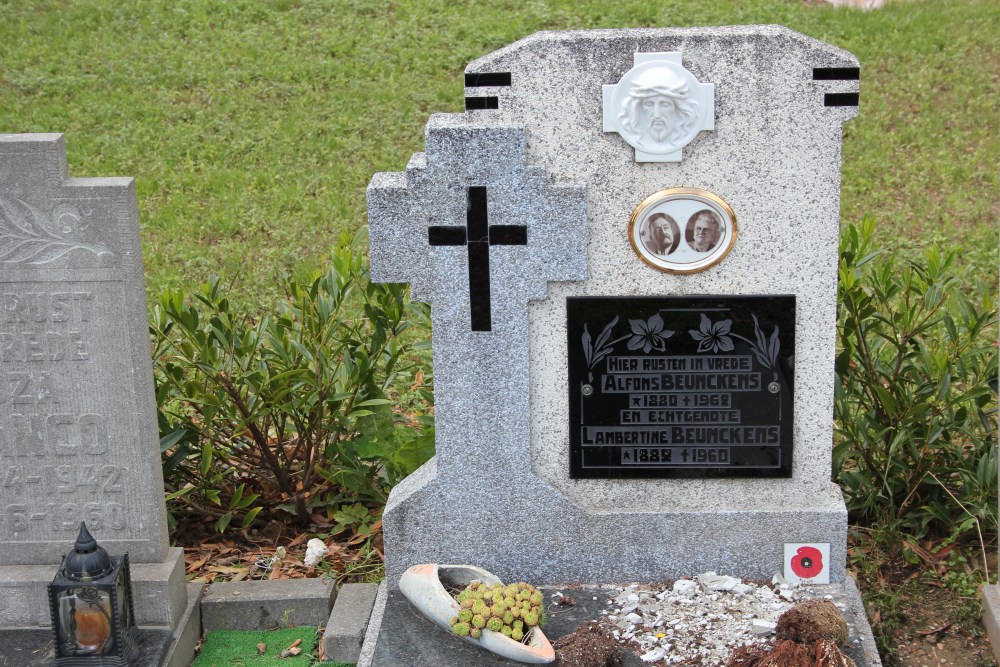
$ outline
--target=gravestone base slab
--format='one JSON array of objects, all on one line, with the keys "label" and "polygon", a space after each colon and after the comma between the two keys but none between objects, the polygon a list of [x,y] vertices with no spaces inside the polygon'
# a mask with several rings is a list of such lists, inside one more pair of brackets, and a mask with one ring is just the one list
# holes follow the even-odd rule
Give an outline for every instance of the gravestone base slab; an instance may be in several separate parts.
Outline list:
[{"label": "gravestone base slab", "polygon": [[[187,603],[185,584],[183,548],[170,548],[167,553],[167,557],[163,563],[130,563],[136,619],[139,625],[176,627]],[[16,565],[0,567],[0,614],[6,627],[25,627],[48,626],[50,617],[46,587],[52,581],[58,565]]]},{"label": "gravestone base slab", "polygon": [[[378,627],[370,627],[356,667],[395,667],[406,664],[421,665],[428,667],[497,667],[522,664],[492,654],[452,635],[419,613],[396,587],[381,590],[371,617],[371,624],[379,623]],[[840,607],[850,627],[850,637],[843,651],[861,667],[882,667],[860,594],[854,581],[848,577],[843,583],[804,587],[803,599],[828,598]],[[595,586],[571,587],[541,587],[548,600],[555,590],[567,591],[573,595],[577,605],[571,608],[561,607],[550,613],[544,633],[552,642],[593,620],[601,618],[603,610],[610,609],[606,603],[608,592]],[[623,667],[640,667],[645,663],[633,652],[622,650]]]},{"label": "gravestone base slab", "polygon": [[[769,579],[781,567],[784,543],[831,543],[829,567],[833,584],[843,579],[846,568],[847,511],[840,488],[830,483],[808,498],[797,496],[768,507],[725,505],[704,488],[704,507],[658,512],[621,510],[614,512],[585,511],[566,500],[565,496],[526,475],[512,475],[505,485],[505,494],[487,504],[470,501],[482,495],[450,470],[444,473],[434,458],[393,489],[382,518],[385,539],[393,545],[386,553],[387,578],[394,587],[405,570],[418,563],[476,563],[504,580],[601,584],[600,576],[615,581],[651,581],[709,571],[737,573],[744,578]],[[504,522],[501,518],[521,516],[521,498],[531,498],[534,505],[547,511],[535,513],[530,522]]]},{"label": "gravestone base slab", "polygon": [[[0,663],[7,667],[49,667],[55,665],[52,631],[47,628],[0,629]],[[168,628],[158,627],[140,629],[140,654],[136,664],[151,667],[161,666],[171,644],[172,631]]]},{"label": "gravestone base slab", "polygon": [[[200,611],[201,584],[184,584],[186,602],[176,627],[158,626],[140,627],[140,654],[135,664],[144,667],[189,667],[194,657],[195,647],[201,636]],[[4,667],[50,667],[54,665],[53,637],[51,627],[0,627],[0,664]]]}]

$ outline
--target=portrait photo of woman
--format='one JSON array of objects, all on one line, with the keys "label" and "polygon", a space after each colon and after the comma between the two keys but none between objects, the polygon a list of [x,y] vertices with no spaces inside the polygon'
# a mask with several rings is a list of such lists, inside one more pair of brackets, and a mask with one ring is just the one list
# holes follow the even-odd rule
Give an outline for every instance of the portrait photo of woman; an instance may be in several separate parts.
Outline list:
[{"label": "portrait photo of woman", "polygon": [[691,216],[686,225],[685,230],[686,241],[693,251],[700,253],[705,253],[714,249],[723,234],[723,226],[718,214],[708,209],[703,209]]}]

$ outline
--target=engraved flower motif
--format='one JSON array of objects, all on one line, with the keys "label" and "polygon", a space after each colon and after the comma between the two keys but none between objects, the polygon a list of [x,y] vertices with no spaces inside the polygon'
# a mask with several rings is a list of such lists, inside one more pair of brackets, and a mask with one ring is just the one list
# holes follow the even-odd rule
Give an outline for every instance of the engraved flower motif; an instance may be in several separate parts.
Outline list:
[{"label": "engraved flower motif", "polygon": [[629,350],[637,350],[641,348],[644,353],[648,353],[654,349],[661,352],[665,350],[665,340],[673,335],[674,331],[664,329],[664,323],[659,314],[655,314],[646,321],[639,319],[629,319],[632,334],[627,344]]},{"label": "engraved flower motif", "polygon": [[721,320],[713,324],[709,318],[703,313],[701,319],[699,331],[689,330],[689,334],[698,342],[698,353],[710,350],[714,353],[721,351],[728,352],[735,348],[730,334],[732,323],[732,319]]}]

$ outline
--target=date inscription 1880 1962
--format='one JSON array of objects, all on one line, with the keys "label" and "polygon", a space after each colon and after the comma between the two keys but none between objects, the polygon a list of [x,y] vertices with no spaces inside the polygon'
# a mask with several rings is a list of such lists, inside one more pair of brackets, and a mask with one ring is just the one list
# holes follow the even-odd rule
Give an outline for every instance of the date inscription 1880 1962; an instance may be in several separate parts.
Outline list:
[{"label": "date inscription 1880 1962", "polygon": [[570,417],[570,477],[575,478],[789,477],[791,473],[793,418],[794,296],[571,298],[567,302]]}]

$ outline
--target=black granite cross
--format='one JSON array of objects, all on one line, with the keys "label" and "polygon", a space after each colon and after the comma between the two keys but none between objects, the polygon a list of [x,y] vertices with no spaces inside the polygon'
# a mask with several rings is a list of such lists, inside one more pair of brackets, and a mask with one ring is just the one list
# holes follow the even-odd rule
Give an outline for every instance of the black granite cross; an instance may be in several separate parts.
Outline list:
[{"label": "black granite cross", "polygon": [[489,245],[527,245],[527,227],[522,225],[489,225],[487,211],[487,188],[483,186],[469,186],[467,190],[467,223],[464,227],[454,226],[432,226],[428,228],[428,238],[430,246],[468,245],[468,258],[471,317],[471,327],[473,331],[491,331],[491,292],[489,254]]}]

